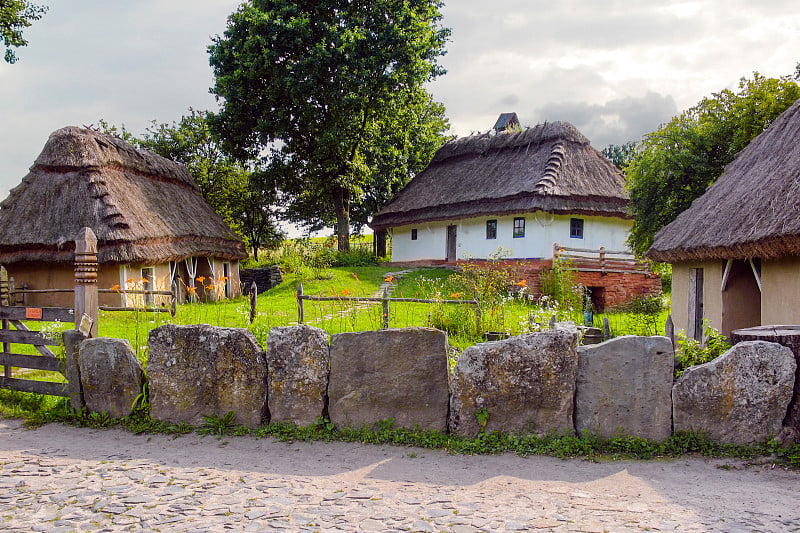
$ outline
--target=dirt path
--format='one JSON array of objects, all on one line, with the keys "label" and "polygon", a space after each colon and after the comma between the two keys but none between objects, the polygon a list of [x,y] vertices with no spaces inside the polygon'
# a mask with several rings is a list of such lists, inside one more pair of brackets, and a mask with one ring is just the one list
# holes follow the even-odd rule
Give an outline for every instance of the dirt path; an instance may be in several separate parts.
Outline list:
[{"label": "dirt path", "polygon": [[800,531],[800,473],[724,460],[685,459],[665,461],[596,463],[540,457],[494,456],[462,456],[412,448],[336,443],[279,443],[269,439],[200,437],[138,436],[119,430],[91,430],[52,425],[25,431],[16,420],[0,420],[0,531],[222,531],[532,531],[725,531]]}]

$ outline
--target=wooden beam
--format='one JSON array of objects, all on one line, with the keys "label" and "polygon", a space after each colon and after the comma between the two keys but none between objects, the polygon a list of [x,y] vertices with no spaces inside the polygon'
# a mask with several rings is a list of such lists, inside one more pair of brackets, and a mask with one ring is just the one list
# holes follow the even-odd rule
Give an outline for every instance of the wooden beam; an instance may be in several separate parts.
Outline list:
[{"label": "wooden beam", "polygon": [[22,368],[48,371],[61,372],[61,364],[59,360],[55,358],[31,355],[11,353],[0,353],[0,365]]},{"label": "wooden beam", "polygon": [[43,381],[36,381],[13,378],[6,378],[4,377],[0,379],[0,388],[4,388],[24,392],[43,394],[54,396],[67,397],[67,393],[64,391],[65,383],[59,383]]},{"label": "wooden beam", "polygon": [[[33,320],[49,322],[59,321],[61,322],[74,323],[74,311],[70,309],[47,307],[36,308],[19,306],[13,307],[0,307],[0,319],[17,320]],[[41,311],[41,318],[29,318],[29,316],[37,314],[38,309]]]},{"label": "wooden beam", "polygon": [[763,292],[762,287],[761,278],[756,268],[752,259],[748,259],[749,262],[760,292]]},{"label": "wooden beam", "polygon": [[56,346],[61,344],[58,340],[50,339],[43,336],[38,332],[31,331],[7,330],[2,330],[0,333],[0,341],[8,343],[19,344],[32,344],[36,346]]},{"label": "wooden beam", "polygon": [[726,288],[731,268],[733,261],[732,259],[728,259],[725,266],[722,279],[721,286],[721,292],[724,292]]},{"label": "wooden beam", "polygon": [[[37,351],[44,356],[52,358],[57,358],[55,354],[51,350],[45,346],[41,344],[35,344],[31,343]],[[29,332],[31,331],[23,322],[15,320],[11,320],[10,322],[18,331],[22,331]],[[38,332],[33,332],[37,334],[42,335]]]}]

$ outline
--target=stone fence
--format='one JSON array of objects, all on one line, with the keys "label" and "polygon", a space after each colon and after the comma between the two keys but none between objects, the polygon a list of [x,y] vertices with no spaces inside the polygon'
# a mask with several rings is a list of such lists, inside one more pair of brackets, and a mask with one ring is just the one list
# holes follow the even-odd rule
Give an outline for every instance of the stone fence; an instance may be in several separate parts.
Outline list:
[{"label": "stone fence", "polygon": [[[265,351],[248,330],[205,326],[162,326],[150,332],[148,370],[151,416],[162,420],[200,424],[204,415],[221,415],[234,410],[238,423],[256,427],[265,422],[290,422],[307,426],[326,414],[336,427],[363,427],[391,418],[399,426],[473,436],[482,431],[539,434],[585,431],[603,437],[627,435],[659,441],[682,429],[705,433],[718,442],[754,443],[778,434],[793,392],[796,363],[790,349],[764,341],[742,342],[709,364],[690,368],[674,384],[672,344],[664,337],[622,337],[592,346],[578,346],[579,334],[577,327],[565,322],[546,331],[475,345],[463,351],[451,373],[448,368],[447,334],[431,328],[409,328],[328,335],[323,330],[303,325],[272,328]],[[87,408],[124,417],[141,389],[141,368],[125,340],[89,339],[80,346],[79,363]]]}]

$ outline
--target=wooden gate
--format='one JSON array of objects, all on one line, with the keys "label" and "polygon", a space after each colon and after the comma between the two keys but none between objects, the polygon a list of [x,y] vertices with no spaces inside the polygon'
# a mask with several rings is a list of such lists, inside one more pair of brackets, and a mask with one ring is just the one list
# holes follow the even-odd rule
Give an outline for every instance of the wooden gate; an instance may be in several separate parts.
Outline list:
[{"label": "wooden gate", "polygon": [[[37,308],[11,305],[13,297],[9,290],[8,275],[4,268],[0,267],[0,338],[2,345],[0,364],[4,369],[0,380],[0,388],[58,396],[70,397],[73,407],[80,408],[82,403],[79,373],[77,369],[77,347],[84,338],[97,336],[98,301],[97,294],[97,240],[91,228],[83,228],[75,240],[75,266],[74,309],[47,307]],[[31,330],[23,321],[72,323],[81,331],[69,330],[63,333],[65,356],[63,361],[48,347],[60,345],[61,341]],[[39,370],[62,373],[68,383],[25,379],[13,375],[13,368]],[[16,345],[31,345],[35,350],[37,354],[15,352],[12,347]],[[49,292],[62,292],[67,289],[53,289]]]},{"label": "wooden gate", "polygon": [[[13,377],[12,368],[41,370],[60,373],[66,377],[66,366],[49,347],[61,344],[59,340],[52,338],[37,331],[31,331],[23,321],[58,322],[74,323],[74,310],[58,308],[36,308],[13,306],[0,306],[0,317],[2,324],[0,331],[0,338],[3,348],[0,361],[4,368],[3,376],[0,380],[0,387],[20,391],[67,397],[73,393],[65,383],[49,381],[37,381]],[[38,355],[25,354],[12,351],[12,345],[29,345],[34,347]]]}]

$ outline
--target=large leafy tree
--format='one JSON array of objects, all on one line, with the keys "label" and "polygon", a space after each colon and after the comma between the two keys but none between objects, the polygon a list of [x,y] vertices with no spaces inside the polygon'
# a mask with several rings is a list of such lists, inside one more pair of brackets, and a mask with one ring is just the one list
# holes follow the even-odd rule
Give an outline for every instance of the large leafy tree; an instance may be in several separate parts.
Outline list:
[{"label": "large leafy tree", "polygon": [[213,136],[209,124],[210,112],[190,109],[177,123],[158,123],[154,121],[139,138],[123,128],[120,130],[101,121],[101,126],[109,133],[114,134],[135,145],[152,151],[167,158],[187,166],[206,201],[246,242],[252,250],[253,256],[257,261],[259,248],[277,243],[284,237],[279,229],[274,206],[279,200],[272,175],[263,169],[251,168],[225,154]]},{"label": "large leafy tree", "polygon": [[650,246],[657,231],[673,220],[709,187],[723,172],[726,165],[779,115],[800,97],[800,88],[796,81],[800,75],[800,64],[793,75],[776,78],[767,78],[755,72],[752,79],[742,78],[736,91],[726,89],[703,99],[696,105],[644,137],[626,171],[634,222],[628,241],[637,254],[643,254]]},{"label": "large leafy tree", "polygon": [[412,135],[411,128],[417,125],[401,122],[402,104],[419,96],[423,84],[444,72],[435,60],[442,54],[449,31],[440,27],[442,0],[249,0],[230,16],[224,36],[215,38],[208,51],[216,79],[212,90],[223,106],[211,122],[229,150],[239,158],[258,158],[267,155],[273,175],[280,177],[280,188],[288,194],[292,213],[308,213],[310,206],[316,206],[315,216],[305,222],[336,220],[339,249],[349,249],[350,213],[374,177],[374,152],[392,141],[380,134],[382,123],[395,123],[402,133],[392,132],[392,136]]},{"label": "large leafy tree", "polygon": [[33,4],[25,0],[0,0],[0,33],[5,49],[4,57],[5,61],[12,64],[16,62],[17,58],[13,48],[26,46],[29,42],[23,38],[23,30],[31,26],[32,22],[40,19],[47,12],[47,7]]},{"label": "large leafy tree", "polygon": [[624,170],[629,164],[633,158],[636,152],[636,143],[632,140],[620,145],[610,144],[600,152],[619,169]]}]

